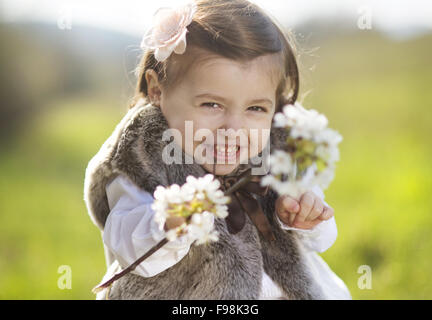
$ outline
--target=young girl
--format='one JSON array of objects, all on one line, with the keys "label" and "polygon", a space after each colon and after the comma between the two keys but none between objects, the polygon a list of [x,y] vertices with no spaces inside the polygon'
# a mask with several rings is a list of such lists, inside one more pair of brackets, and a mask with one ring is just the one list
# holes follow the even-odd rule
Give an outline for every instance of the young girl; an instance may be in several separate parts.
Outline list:
[{"label": "young girl", "polygon": [[[158,185],[184,184],[188,175],[199,177],[210,172],[220,179],[236,178],[260,159],[266,146],[271,150],[284,143],[282,129],[272,127],[273,116],[286,104],[296,102],[299,86],[299,78],[295,56],[287,37],[277,23],[257,6],[245,0],[197,0],[174,9],[162,8],[155,13],[153,26],[142,40],[146,50],[140,63],[136,97],[129,111],[95,157],[90,162],[86,172],[84,196],[91,219],[102,231],[108,268],[104,281],[120,269],[128,266],[165,236],[153,219],[153,192]],[[264,214],[274,239],[269,239],[247,215],[230,212],[226,219],[213,219],[214,227],[219,233],[219,240],[203,245],[192,245],[192,240],[184,236],[168,243],[143,262],[132,272],[115,282],[108,291],[100,293],[97,298],[122,299],[351,299],[350,294],[344,283],[330,269],[317,253],[327,250],[336,240],[337,232],[332,208],[325,203],[323,191],[316,187],[296,199],[286,196],[280,197],[272,190],[260,195],[251,194]],[[182,161],[166,162],[168,145]],[[215,140],[195,139],[199,131],[206,130],[206,138],[212,134]],[[168,129],[176,131],[173,144],[165,135]],[[201,142],[206,146],[206,156],[200,156]],[[176,226],[167,221],[166,229]]]}]

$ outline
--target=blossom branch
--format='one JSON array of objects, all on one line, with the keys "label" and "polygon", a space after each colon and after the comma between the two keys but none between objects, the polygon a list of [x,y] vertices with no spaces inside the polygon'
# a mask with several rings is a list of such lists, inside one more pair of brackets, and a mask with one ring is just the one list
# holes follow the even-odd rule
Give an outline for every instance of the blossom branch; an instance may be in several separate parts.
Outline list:
[{"label": "blossom branch", "polygon": [[327,127],[328,122],[326,117],[315,110],[306,110],[298,102],[293,105],[285,105],[282,112],[275,114],[274,119],[274,126],[284,128],[287,133],[287,139],[282,150],[274,150],[269,158],[270,170],[270,174],[264,177],[261,182],[262,185],[269,185],[280,194],[289,195],[296,198],[301,194],[317,185],[324,189],[328,187],[334,176],[335,163],[339,158],[338,143],[343,139],[337,132]]},{"label": "blossom branch", "polygon": [[[157,187],[154,193],[155,201],[151,207],[155,210],[155,221],[166,231],[166,236],[148,251],[125,269],[117,273],[108,280],[93,288],[92,292],[97,293],[106,288],[108,288],[116,281],[132,271],[142,262],[170,241],[175,239],[180,235],[186,235],[192,237],[197,240],[196,244],[201,244],[210,240],[214,242],[218,240],[217,232],[213,230],[213,226],[210,222],[212,214],[218,217],[225,218],[228,214],[226,204],[229,200],[228,194],[232,193],[251,178],[247,176],[242,178],[225,193],[219,190],[220,184],[219,180],[213,180],[214,176],[208,173],[206,176],[198,179],[192,176],[187,177],[187,182],[181,187],[175,184],[167,188],[160,186]],[[168,219],[172,218],[176,219],[180,217],[186,221],[177,227],[168,228]]]}]

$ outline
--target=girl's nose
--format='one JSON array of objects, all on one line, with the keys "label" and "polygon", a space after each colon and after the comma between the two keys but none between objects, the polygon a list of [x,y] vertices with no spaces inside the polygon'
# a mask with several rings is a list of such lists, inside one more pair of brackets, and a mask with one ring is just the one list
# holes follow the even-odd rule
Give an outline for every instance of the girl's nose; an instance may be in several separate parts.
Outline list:
[{"label": "girl's nose", "polygon": [[227,113],[227,114],[224,118],[223,128],[229,130],[227,129],[231,129],[235,131],[245,129],[244,118],[242,115]]},{"label": "girl's nose", "polygon": [[236,115],[230,114],[226,116],[225,115],[223,124],[220,126],[222,137],[227,137],[229,142],[233,141],[237,141],[238,144],[244,144],[239,142],[243,139],[247,139],[247,130],[246,125],[244,119],[242,115]]}]

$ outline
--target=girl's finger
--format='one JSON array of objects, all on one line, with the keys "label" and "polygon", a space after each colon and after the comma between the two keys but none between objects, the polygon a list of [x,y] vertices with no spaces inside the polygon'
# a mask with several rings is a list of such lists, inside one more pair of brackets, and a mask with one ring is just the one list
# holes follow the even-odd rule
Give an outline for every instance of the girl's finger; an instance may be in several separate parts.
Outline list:
[{"label": "girl's finger", "polygon": [[323,201],[321,199],[317,198],[315,198],[315,200],[314,205],[310,213],[305,220],[306,221],[311,221],[316,219],[323,213],[324,205]]},{"label": "girl's finger", "polygon": [[296,216],[296,213],[289,213],[289,225],[292,226],[293,226],[294,221]]},{"label": "girl's finger", "polygon": [[295,226],[293,227],[300,229],[310,230],[314,228],[317,225],[322,222],[321,220],[318,219],[311,221],[297,222]]},{"label": "girl's finger", "polygon": [[288,196],[284,196],[282,204],[283,204],[283,209],[291,213],[296,213],[300,210],[300,206],[297,200]]},{"label": "girl's finger", "polygon": [[164,226],[165,231],[175,228],[181,225],[186,222],[185,218],[183,217],[173,216],[175,217],[168,217]]},{"label": "girl's finger", "polygon": [[294,223],[299,222],[304,222],[306,218],[310,213],[314,205],[315,199],[315,195],[311,192],[307,192],[302,195],[302,196],[300,200],[300,212],[298,213]]},{"label": "girl's finger", "polygon": [[334,210],[332,208],[324,206],[323,212],[318,218],[318,219],[323,220],[327,220],[334,216]]}]

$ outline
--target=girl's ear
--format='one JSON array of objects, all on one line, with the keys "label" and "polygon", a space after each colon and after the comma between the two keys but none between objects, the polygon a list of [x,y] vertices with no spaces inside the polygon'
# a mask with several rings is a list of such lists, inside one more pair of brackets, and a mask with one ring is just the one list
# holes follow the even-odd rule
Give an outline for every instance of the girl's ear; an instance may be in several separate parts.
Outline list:
[{"label": "girl's ear", "polygon": [[145,77],[147,85],[147,94],[149,98],[149,99],[153,105],[160,107],[161,95],[161,87],[159,83],[157,74],[156,73],[153,69],[147,69],[145,73]]}]

